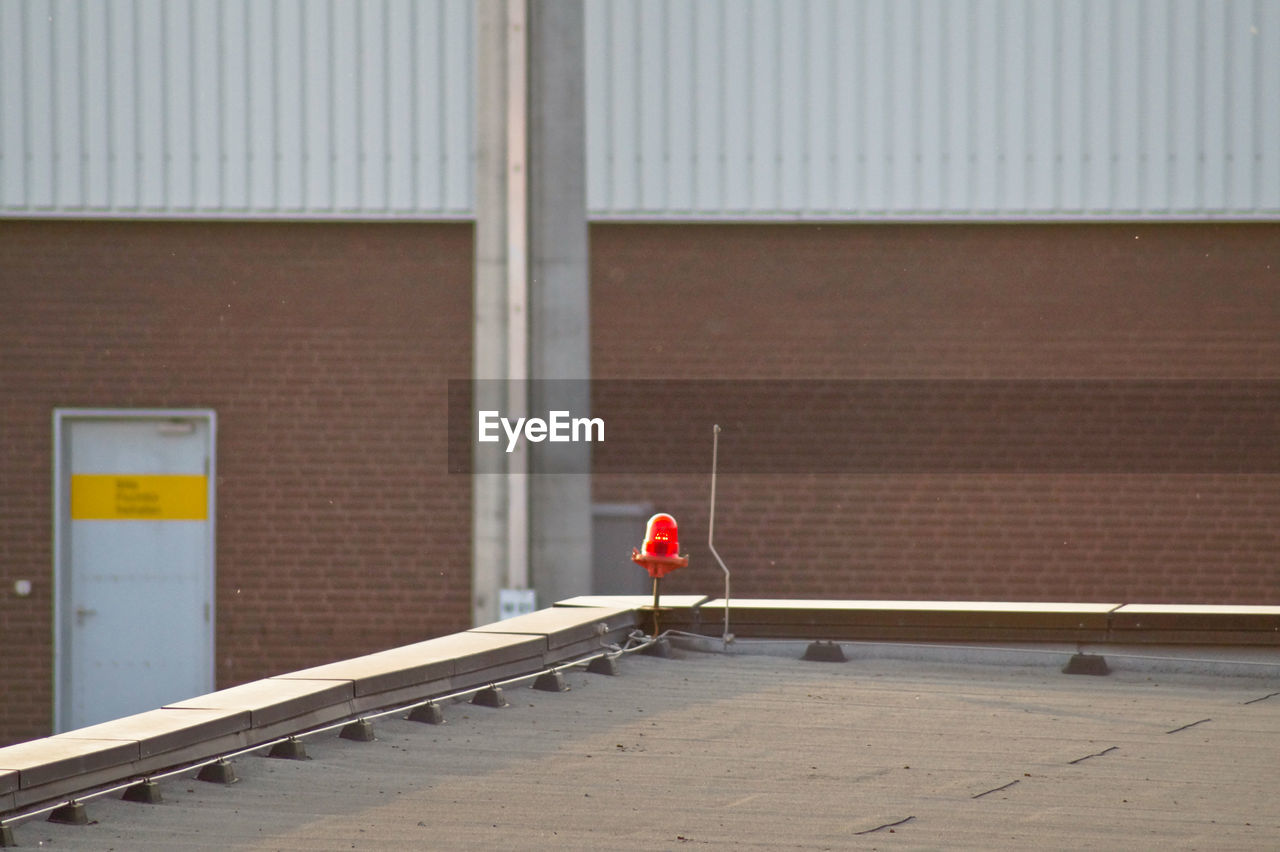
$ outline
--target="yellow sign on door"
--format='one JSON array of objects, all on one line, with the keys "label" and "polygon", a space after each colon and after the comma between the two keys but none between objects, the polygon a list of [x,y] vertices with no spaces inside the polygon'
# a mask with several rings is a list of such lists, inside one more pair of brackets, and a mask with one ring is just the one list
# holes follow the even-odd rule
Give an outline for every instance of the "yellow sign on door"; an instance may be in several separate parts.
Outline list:
[{"label": "yellow sign on door", "polygon": [[208,520],[208,478],[201,475],[76,474],[71,477],[71,520]]}]

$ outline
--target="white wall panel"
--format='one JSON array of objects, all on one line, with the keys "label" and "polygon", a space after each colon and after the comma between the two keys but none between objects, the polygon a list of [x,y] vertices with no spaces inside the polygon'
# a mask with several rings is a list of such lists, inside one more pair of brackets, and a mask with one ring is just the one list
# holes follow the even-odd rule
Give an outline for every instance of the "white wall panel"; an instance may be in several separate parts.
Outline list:
[{"label": "white wall panel", "polygon": [[[714,57],[713,48],[721,35],[723,7],[719,2],[706,2],[695,7],[692,16],[690,58],[693,105],[688,119],[693,191],[682,212],[705,208],[716,203],[722,194],[725,147],[721,133],[725,124],[718,112],[723,102],[724,85],[722,64],[710,60]],[[597,94],[598,87],[589,79],[587,83],[588,144],[592,143],[593,101],[605,101],[603,94]],[[589,146],[588,191],[589,199],[593,197],[593,187],[598,171]],[[587,22],[589,28],[596,15],[592,13],[594,7],[588,6]],[[679,18],[673,14],[673,27],[679,27]],[[588,39],[588,52],[593,42]]]},{"label": "white wall panel", "polygon": [[680,16],[671,12],[684,0],[664,0],[664,24],[669,50],[663,61],[667,64],[666,89],[672,116],[679,116],[680,120],[664,121],[662,125],[668,167],[666,171],[667,207],[677,210],[687,210],[694,206],[695,173],[697,168],[695,86],[691,85],[696,73],[695,26],[685,25]]},{"label": "white wall panel", "polygon": [[471,215],[473,10],[466,0],[8,0],[0,4],[0,215],[458,218]]},{"label": "white wall panel", "polygon": [[94,4],[86,8],[81,23],[82,100],[83,120],[81,124],[83,139],[80,152],[83,163],[81,199],[73,199],[72,203],[80,203],[91,209],[102,209],[108,205],[110,196],[109,174],[111,165],[110,126],[110,88],[106,70],[108,66],[106,40],[102,38],[85,38],[86,33],[103,33],[107,32],[106,5]]},{"label": "white wall panel", "polygon": [[1256,22],[1251,28],[1251,40],[1254,45],[1253,69],[1256,82],[1254,106],[1250,111],[1254,124],[1254,164],[1251,169],[1254,188],[1254,205],[1257,209],[1269,211],[1280,210],[1280,155],[1276,152],[1280,144],[1280,109],[1275,108],[1280,100],[1280,4],[1256,0],[1253,18]]},{"label": "white wall panel", "polygon": [[53,74],[54,59],[51,21],[51,2],[46,0],[25,7],[19,38],[28,83],[24,103],[24,157],[27,167],[27,192],[36,206],[52,207],[55,203],[54,168],[57,156],[55,145],[56,134],[53,122],[57,112],[56,86]]},{"label": "white wall panel", "polygon": [[386,59],[387,147],[389,154],[388,190],[387,207],[394,214],[413,213],[414,170],[414,114],[412,93],[415,74],[411,47],[413,39],[410,0],[391,0],[387,8],[386,27],[387,36]]},{"label": "white wall panel", "polygon": [[387,182],[386,157],[370,155],[374,152],[385,151],[388,116],[385,96],[388,82],[384,61],[387,36],[385,27],[384,4],[371,3],[357,6],[357,14],[359,38],[356,48],[360,62],[358,70],[359,80],[358,95],[360,107],[356,120],[360,132],[357,154],[361,176],[356,204],[361,209],[381,211],[387,208]]},{"label": "white wall panel", "polygon": [[[304,170],[307,153],[304,135],[307,79],[305,74],[300,33],[302,0],[280,0],[275,6],[271,29],[275,44],[277,83],[275,87],[274,126],[277,142],[275,152],[277,191],[276,206],[285,211],[302,211],[304,202]],[[283,157],[285,151],[296,152],[296,156]]]},{"label": "white wall panel", "polygon": [[0,199],[25,199],[27,195],[27,169],[25,161],[27,120],[26,115],[26,77],[24,73],[25,59],[22,50],[23,7],[13,3],[0,3],[0,77]]},{"label": "white wall panel", "polygon": [[[433,161],[423,163],[423,169],[438,169],[445,179],[444,210],[448,212],[470,213],[473,203],[474,151],[474,116],[473,107],[475,96],[473,47],[475,39],[471,0],[445,0],[441,24],[445,37],[445,48],[441,60],[440,75],[434,84],[442,92],[445,102],[443,120],[431,115],[424,120],[435,122],[444,139],[444,156],[438,165]],[[417,207],[422,208],[428,196],[420,196]]]},{"label": "white wall panel", "polygon": [[1280,208],[1280,0],[588,0],[589,209],[595,218],[968,219],[1277,218]]},{"label": "white wall panel", "polygon": [[667,63],[667,48],[672,38],[665,28],[665,4],[660,0],[637,0],[636,9],[638,25],[631,33],[640,37],[635,59],[639,69],[654,69],[655,85],[641,90],[638,94],[636,125],[640,148],[654,153],[639,164],[638,185],[640,206],[650,208],[669,203],[672,193],[665,179],[672,169],[666,129],[672,125],[675,100],[667,84],[672,75]]},{"label": "white wall panel", "polygon": [[[597,219],[940,219],[1277,218],[1280,214],[1280,0],[586,0],[588,206]],[[463,218],[471,216],[474,154],[474,0],[7,0],[0,4],[0,215],[339,218]]]}]

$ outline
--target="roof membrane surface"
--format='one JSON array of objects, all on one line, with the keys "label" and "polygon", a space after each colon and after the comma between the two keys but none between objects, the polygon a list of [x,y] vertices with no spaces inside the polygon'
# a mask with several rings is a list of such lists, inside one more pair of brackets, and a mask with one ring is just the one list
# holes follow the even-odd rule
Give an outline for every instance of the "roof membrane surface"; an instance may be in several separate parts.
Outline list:
[{"label": "roof membrane surface", "polygon": [[411,723],[398,715],[374,721],[375,742],[342,741],[333,731],[306,738],[307,761],[245,755],[233,761],[240,782],[227,786],[199,782],[190,772],[161,782],[163,804],[134,804],[113,795],[89,802],[90,826],[55,825],[36,819],[14,826],[20,844],[68,849],[364,849],[419,848],[626,849],[1067,848],[1269,848],[1280,829],[1273,793],[1280,785],[1280,686],[1276,668],[1254,677],[1120,671],[1105,677],[1063,675],[1056,665],[1021,666],[876,659],[823,664],[776,656],[677,652],[672,660],[630,654],[615,677],[566,671],[570,692],[554,694],[511,685],[503,710],[458,703],[445,705],[446,725]]}]

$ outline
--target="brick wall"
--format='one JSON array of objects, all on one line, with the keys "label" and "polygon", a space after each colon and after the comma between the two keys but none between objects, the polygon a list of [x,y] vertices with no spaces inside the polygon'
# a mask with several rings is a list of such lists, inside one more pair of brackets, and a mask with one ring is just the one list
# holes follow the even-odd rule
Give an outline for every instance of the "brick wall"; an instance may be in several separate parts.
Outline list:
[{"label": "brick wall", "polygon": [[[470,482],[445,474],[445,380],[470,375],[471,233],[469,225],[0,222],[0,679],[0,743],[47,733],[51,706],[51,413],[54,407],[209,407],[218,411],[218,682],[221,686],[465,628],[469,621]],[[602,378],[1280,378],[1280,225],[815,226],[601,225],[592,226],[593,371]],[[720,481],[716,544],[734,571],[734,594],[749,596],[1253,602],[1280,603],[1280,475],[1019,475],[725,475]],[[706,548],[708,476],[694,474],[596,475],[596,500],[650,502],[677,515],[692,565],[667,581],[669,591],[715,592],[722,579]],[[28,599],[11,592],[18,577],[36,582]],[[597,554],[633,572],[624,555]]]},{"label": "brick wall", "polygon": [[[596,225],[592,228],[594,376],[600,378],[1280,379],[1280,224],[1171,225],[731,226]],[[1280,476],[1203,474],[924,474],[904,475],[725,475],[719,482],[715,545],[733,572],[734,594],[757,597],[924,598],[1241,603],[1280,603]],[[678,517],[692,566],[668,581],[670,591],[709,592],[721,587],[723,578],[706,547],[708,475],[631,476],[596,474],[597,501],[649,501]],[[628,571],[625,555],[598,554]],[[700,448],[710,468],[711,434]],[[652,411],[633,415],[662,426]],[[732,452],[727,430],[721,452]]]},{"label": "brick wall", "polygon": [[[223,686],[469,627],[470,482],[445,473],[442,398],[446,380],[470,374],[471,228],[465,225],[383,225],[5,222],[0,222],[0,678],[0,743],[48,733],[51,710],[51,413],[55,407],[209,407],[218,412],[217,553],[217,684]],[[33,579],[33,594],[23,600],[12,593],[15,578]]]}]

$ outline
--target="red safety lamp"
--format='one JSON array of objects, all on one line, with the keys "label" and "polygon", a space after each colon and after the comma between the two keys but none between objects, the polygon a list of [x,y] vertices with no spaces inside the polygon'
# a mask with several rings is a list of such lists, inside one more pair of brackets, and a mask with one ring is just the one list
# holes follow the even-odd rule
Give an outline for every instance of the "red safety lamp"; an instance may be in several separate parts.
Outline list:
[{"label": "red safety lamp", "polygon": [[634,548],[630,559],[646,568],[653,581],[654,601],[653,605],[654,621],[654,637],[658,636],[659,590],[659,580],[672,571],[688,565],[688,557],[678,555],[678,529],[676,521],[671,515],[664,513],[657,513],[650,518],[647,525],[645,539],[640,550]]},{"label": "red safety lamp", "polygon": [[651,517],[648,522],[645,539],[640,550],[633,549],[632,560],[646,568],[651,577],[659,579],[674,570],[688,565],[688,556],[678,556],[678,528],[675,520],[670,514],[658,513]]}]

